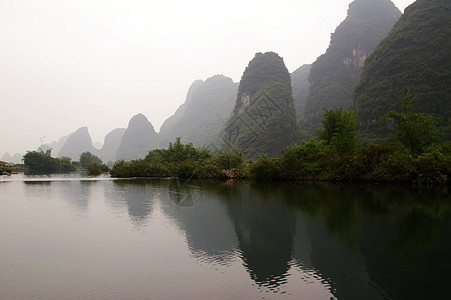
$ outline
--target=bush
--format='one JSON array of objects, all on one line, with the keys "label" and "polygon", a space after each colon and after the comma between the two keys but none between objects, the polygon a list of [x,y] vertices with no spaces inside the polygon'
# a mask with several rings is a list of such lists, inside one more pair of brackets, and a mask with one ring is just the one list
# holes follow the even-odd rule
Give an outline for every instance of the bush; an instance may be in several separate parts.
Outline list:
[{"label": "bush", "polygon": [[450,169],[451,162],[450,157],[442,153],[440,147],[431,147],[429,151],[417,157],[415,161],[417,178],[415,179],[419,183],[446,183]]},{"label": "bush", "polygon": [[243,163],[243,157],[242,153],[238,153],[224,152],[215,157],[214,160],[218,167],[222,169],[223,170],[228,170],[234,168],[239,168]]},{"label": "bush", "polygon": [[82,168],[88,168],[91,163],[96,163],[100,165],[104,164],[103,163],[101,160],[101,159],[94,155],[89,152],[83,152],[80,156],[79,160],[81,164]]},{"label": "bush", "polygon": [[280,158],[270,158],[265,156],[261,156],[258,160],[250,165],[249,170],[251,177],[259,181],[277,180],[282,178],[281,175],[282,174],[281,167]]},{"label": "bush", "polygon": [[162,164],[158,163],[149,163],[144,160],[134,160],[129,162],[123,161],[117,161],[113,166],[112,170],[110,171],[110,175],[113,177],[127,178],[132,177],[168,177],[169,173],[168,168]]},{"label": "bush", "polygon": [[88,175],[91,176],[97,176],[101,174],[102,174],[102,165],[97,162],[94,162],[94,161],[90,163],[89,164],[87,167],[88,171]]},{"label": "bush", "polygon": [[325,159],[328,149],[324,142],[318,142],[314,140],[311,140],[307,142],[304,141],[301,145],[297,145],[287,148],[283,153],[281,160],[282,176],[287,179],[311,179],[319,174],[324,169],[325,163]]},{"label": "bush", "polygon": [[359,145],[357,133],[357,120],[354,112],[350,110],[344,112],[342,108],[336,108],[333,110],[326,110],[322,121],[321,121],[323,129],[316,133],[320,139],[324,140],[326,144],[331,146],[334,151],[340,154],[351,154],[357,147]]},{"label": "bush", "polygon": [[375,167],[373,172],[368,175],[368,179],[379,181],[392,182],[405,182],[412,181],[414,177],[416,170],[414,158],[409,154],[405,152],[401,151],[397,151],[388,155],[385,160],[381,161],[380,164]]}]

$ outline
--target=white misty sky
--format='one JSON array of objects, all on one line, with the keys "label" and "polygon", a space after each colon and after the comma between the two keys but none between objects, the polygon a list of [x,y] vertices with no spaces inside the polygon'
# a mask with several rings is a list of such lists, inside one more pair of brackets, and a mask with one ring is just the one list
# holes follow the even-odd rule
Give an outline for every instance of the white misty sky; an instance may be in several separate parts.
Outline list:
[{"label": "white misty sky", "polygon": [[[44,142],[49,143],[86,125],[94,141],[103,142],[104,136],[114,128],[127,127],[129,119],[137,113],[144,113],[158,131],[163,122],[184,102],[188,88],[195,79],[204,80],[216,74],[223,74],[238,82],[245,68],[256,52],[276,51],[283,58],[290,72],[307,63],[311,63],[327,49],[331,34],[345,17],[350,0],[313,1],[309,0],[239,0],[220,1],[210,0],[170,1],[128,0],[0,0],[0,98],[1,104],[0,157],[6,152],[13,153],[36,149],[40,144],[39,137],[45,137]],[[394,0],[395,5],[402,11],[414,0]]]}]

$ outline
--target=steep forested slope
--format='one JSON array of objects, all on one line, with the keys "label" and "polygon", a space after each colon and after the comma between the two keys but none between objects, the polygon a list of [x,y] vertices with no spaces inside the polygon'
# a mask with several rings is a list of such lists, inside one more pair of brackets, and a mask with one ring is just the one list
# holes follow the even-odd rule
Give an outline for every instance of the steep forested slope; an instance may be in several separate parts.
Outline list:
[{"label": "steep forested slope", "polygon": [[432,113],[439,117],[439,123],[442,135],[447,140],[451,140],[451,0],[419,0],[407,7],[404,13],[388,36],[383,40],[368,59],[359,83],[354,94],[354,104],[357,112],[360,127],[366,134],[384,138],[390,130],[387,122],[380,120],[380,116],[391,110],[397,110],[399,105],[399,98],[407,93],[416,99],[414,110],[425,113]]},{"label": "steep forested slope", "polygon": [[321,55],[312,65],[309,78],[310,87],[302,117],[303,121],[308,125],[311,132],[318,129],[325,109],[337,108],[342,107],[346,109],[352,105],[352,93],[359,80],[361,71],[366,59],[377,45],[389,32],[401,14],[390,0],[356,0],[349,5],[347,18],[340,24],[332,35],[330,45],[325,54]]},{"label": "steep forested slope", "polygon": [[232,118],[228,122],[225,131],[222,136],[225,146],[231,150],[244,152],[246,157],[254,158],[261,154],[276,156],[289,145],[295,143],[297,131],[295,110],[293,101],[290,75],[281,57],[272,51],[265,53],[257,53],[244,72],[241,79],[235,106]]}]

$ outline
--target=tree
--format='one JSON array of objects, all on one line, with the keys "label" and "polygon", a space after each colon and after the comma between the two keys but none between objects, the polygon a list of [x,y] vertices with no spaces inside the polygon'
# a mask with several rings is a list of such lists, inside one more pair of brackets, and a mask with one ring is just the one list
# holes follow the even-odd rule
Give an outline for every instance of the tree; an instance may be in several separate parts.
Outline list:
[{"label": "tree", "polygon": [[86,168],[88,167],[90,163],[94,162],[100,165],[104,164],[103,163],[101,160],[101,159],[94,155],[89,152],[83,152],[80,156],[80,161],[82,168]]},{"label": "tree", "polygon": [[400,104],[401,112],[391,111],[381,117],[384,119],[394,119],[397,123],[397,127],[395,132],[395,136],[401,144],[403,144],[412,155],[419,155],[423,153],[427,147],[440,141],[436,124],[437,121],[434,115],[423,113],[413,113],[413,105],[414,99],[406,95],[400,99]]},{"label": "tree", "polygon": [[337,108],[330,110],[326,110],[322,121],[321,121],[323,129],[317,132],[318,137],[326,142],[327,145],[330,145],[333,150],[341,154],[348,154],[353,152],[358,145],[357,124],[355,113],[350,110],[345,111],[341,108]]},{"label": "tree", "polygon": [[188,160],[197,161],[205,159],[211,156],[208,150],[195,148],[192,143],[186,144],[182,144],[180,137],[177,137],[174,143],[170,142],[168,149],[158,149],[150,151],[144,159],[148,162],[175,163],[180,163]]},{"label": "tree", "polygon": [[59,160],[51,157],[51,151],[49,148],[45,153],[41,150],[40,152],[36,151],[27,151],[23,158],[24,164],[28,168],[30,173],[42,174],[49,173],[55,173],[61,171],[61,164]]},{"label": "tree", "polygon": [[65,173],[68,172],[72,172],[76,170],[76,168],[71,162],[71,158],[67,157],[63,157],[59,158],[61,168],[61,172]]},{"label": "tree", "polygon": [[102,165],[100,163],[93,161],[94,162],[90,162],[87,167],[88,171],[88,175],[91,176],[98,176],[98,175],[102,174],[103,170],[102,169]]}]

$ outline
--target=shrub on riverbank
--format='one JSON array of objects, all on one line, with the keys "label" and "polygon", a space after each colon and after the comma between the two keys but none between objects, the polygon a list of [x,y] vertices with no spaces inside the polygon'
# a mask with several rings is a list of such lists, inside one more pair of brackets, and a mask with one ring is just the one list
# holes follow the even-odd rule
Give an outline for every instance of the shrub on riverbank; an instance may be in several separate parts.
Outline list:
[{"label": "shrub on riverbank", "polygon": [[[317,133],[320,140],[304,141],[300,144],[289,147],[278,157],[262,156],[255,161],[244,163],[241,153],[222,153],[216,156],[203,149],[194,148],[191,144],[182,144],[179,138],[166,149],[158,149],[149,152],[145,159],[128,162],[120,161],[114,165],[111,175],[117,177],[168,177],[223,179],[234,178],[251,178],[259,181],[274,180],[343,181],[407,182],[428,183],[447,183],[451,172],[451,145],[442,143],[437,140],[433,117],[425,114],[417,114],[407,109],[400,113],[389,113],[383,117],[392,117],[400,123],[392,140],[384,143],[360,144],[357,137],[355,114],[341,109],[334,109],[325,113],[322,130]],[[418,141],[422,147],[415,146]],[[408,99],[404,103],[409,104]]]}]

